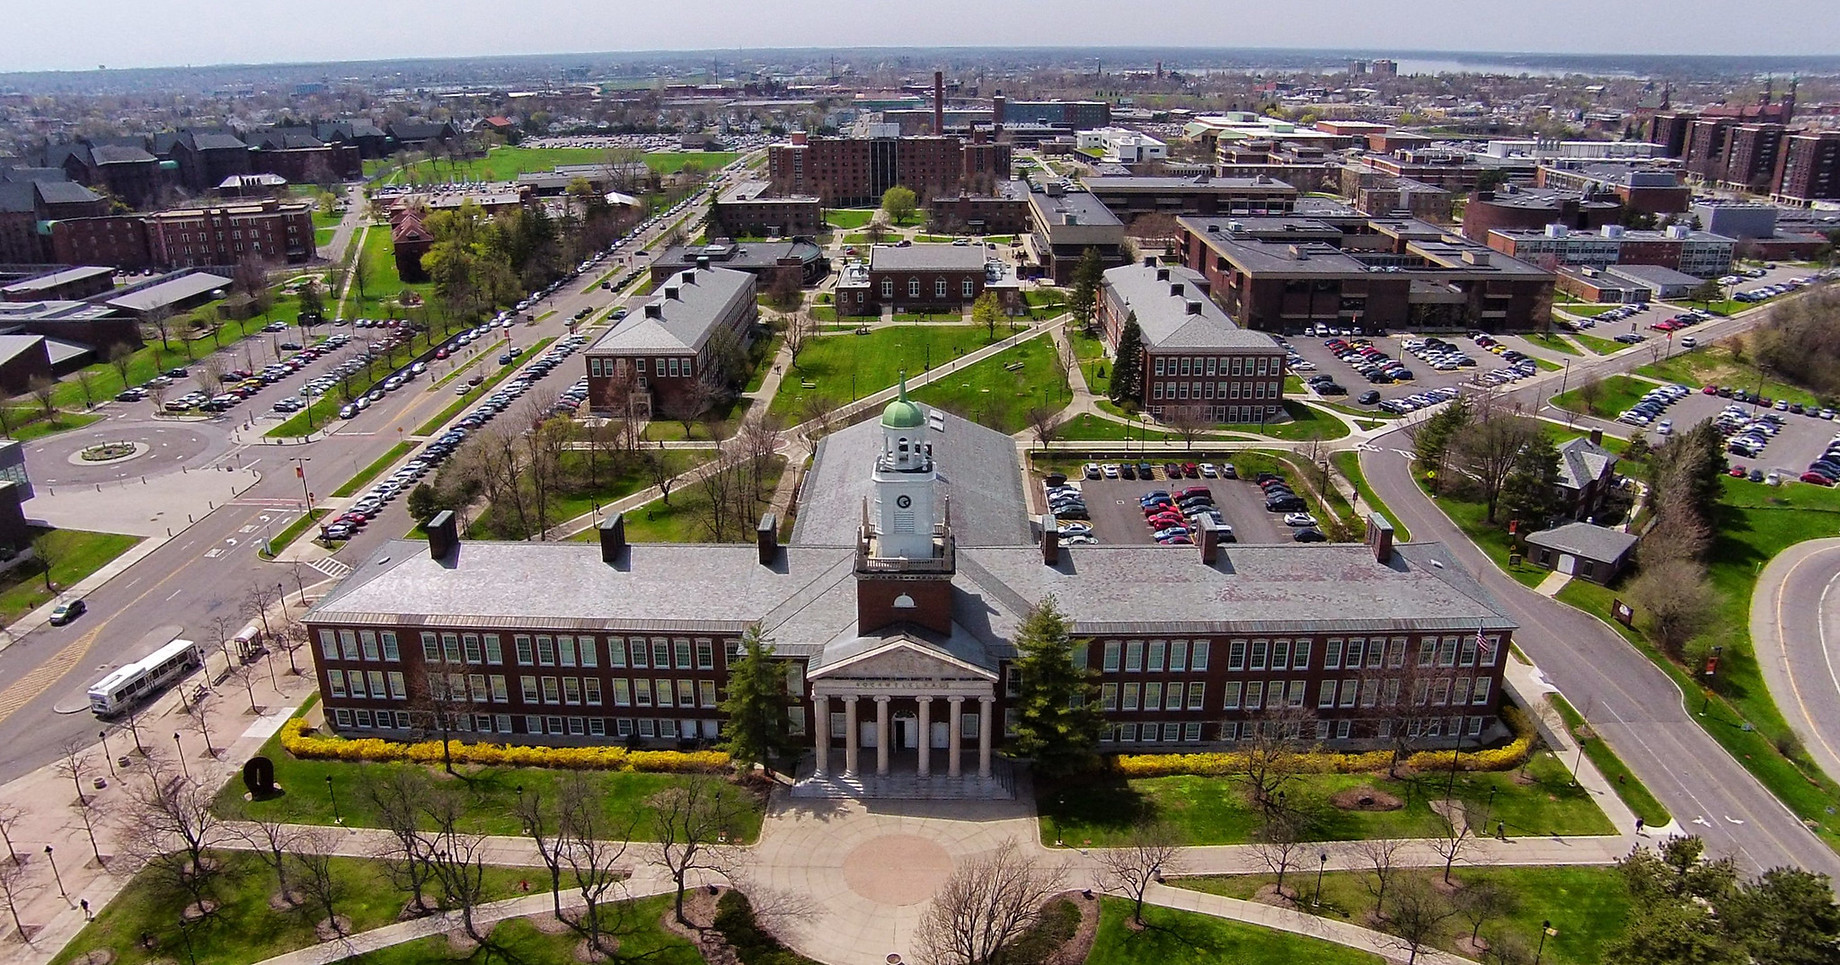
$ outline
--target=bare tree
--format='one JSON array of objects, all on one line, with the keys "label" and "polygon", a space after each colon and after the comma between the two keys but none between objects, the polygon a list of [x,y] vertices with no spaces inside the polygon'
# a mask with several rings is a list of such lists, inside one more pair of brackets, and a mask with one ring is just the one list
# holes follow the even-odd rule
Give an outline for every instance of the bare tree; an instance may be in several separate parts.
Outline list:
[{"label": "bare tree", "polygon": [[1456,464],[1475,483],[1485,505],[1485,518],[1493,523],[1504,484],[1515,469],[1523,449],[1544,431],[1535,421],[1486,405],[1478,408],[1476,420],[1456,433],[1451,442]]},{"label": "bare tree", "polygon": [[1444,813],[1445,823],[1437,836],[1430,838],[1428,844],[1435,853],[1444,860],[1442,876],[1444,884],[1449,885],[1453,865],[1472,851],[1475,844],[1474,828],[1462,803],[1458,801],[1446,799]]},{"label": "bare tree", "polygon": [[1142,912],[1147,888],[1167,875],[1180,872],[1182,848],[1178,846],[1173,829],[1165,821],[1136,824],[1120,846],[1095,851],[1103,886],[1109,891],[1121,891],[1134,901],[1133,919],[1139,926],[1143,924]]},{"label": "bare tree", "polygon": [[763,411],[751,414],[742,421],[733,439],[746,462],[754,497],[758,501],[771,495],[764,490],[767,470],[782,441],[783,425],[778,418]]},{"label": "bare tree", "polygon": [[786,326],[783,334],[784,344],[788,354],[790,366],[795,372],[799,370],[799,357],[816,333],[816,322],[808,312],[802,310],[793,312],[786,316]]},{"label": "bare tree", "polygon": [[[334,853],[338,844],[335,832],[325,828],[317,828],[301,833],[290,845],[280,866],[294,868],[294,878],[301,898],[317,912],[323,912],[329,929],[336,935],[344,935],[345,922],[341,921],[337,909],[347,894],[347,886],[333,871]],[[284,886],[282,894],[291,905],[293,901]]]},{"label": "bare tree", "polygon": [[1253,847],[1259,858],[1276,877],[1275,890],[1278,899],[1287,898],[1283,886],[1286,873],[1307,850],[1306,842],[1301,840],[1301,816],[1295,812],[1281,811],[1270,814],[1265,818]]},{"label": "bare tree", "polygon": [[170,350],[169,338],[172,316],[170,309],[163,306],[158,306],[148,310],[142,317],[142,321],[154,328],[160,338],[162,350]]},{"label": "bare tree", "polygon": [[683,389],[667,407],[667,415],[681,425],[686,439],[690,438],[692,425],[706,414],[722,395],[724,390],[705,373],[683,385]]},{"label": "bare tree", "polygon": [[1165,408],[1160,420],[1170,429],[1176,432],[1183,440],[1186,449],[1192,449],[1195,439],[1203,432],[1210,428],[1211,424],[1206,415],[1206,407],[1195,405],[1185,405]]},{"label": "bare tree", "polygon": [[107,361],[116,371],[125,389],[129,384],[129,378],[134,356],[134,351],[127,343],[113,343],[109,348]]},{"label": "bare tree", "polygon": [[276,874],[278,894],[283,902],[291,906],[299,903],[298,896],[290,889],[288,874],[292,864],[291,855],[300,850],[309,832],[281,821],[253,816],[245,812],[241,826],[233,828],[233,833],[247,845],[250,852],[254,854]]},{"label": "bare tree", "polygon": [[802,397],[800,404],[800,416],[803,428],[802,434],[809,445],[819,438],[829,432],[838,407],[837,400],[819,392]]},{"label": "bare tree", "polygon": [[1062,408],[1045,405],[1032,406],[1027,413],[1029,427],[1037,442],[1045,452],[1049,444],[1060,435],[1063,425],[1059,417]]},{"label": "bare tree", "polygon": [[54,380],[47,376],[35,375],[28,380],[28,392],[38,404],[47,419],[53,418],[56,413],[56,408],[53,400],[57,384]]},{"label": "bare tree", "polygon": [[1718,604],[1719,595],[1706,576],[1704,566],[1689,559],[1666,559],[1657,564],[1646,564],[1628,589],[1629,598],[1646,613],[1650,631],[1664,651],[1677,659],[1681,658],[1689,641],[1708,625]]},{"label": "bare tree", "polygon": [[1490,920],[1513,913],[1517,904],[1515,894],[1494,880],[1483,879],[1469,882],[1452,896],[1453,904],[1458,914],[1473,926],[1469,940],[1472,951],[1481,948],[1480,929]]},{"label": "bare tree", "polygon": [[701,871],[720,872],[734,863],[724,842],[736,831],[738,819],[747,806],[740,790],[719,780],[705,777],[690,777],[676,780],[673,785],[650,799],[654,836],[658,843],[659,855],[657,862],[665,867],[675,886],[674,913],[680,924],[689,924],[684,912],[684,897],[690,873]]},{"label": "bare tree", "polygon": [[146,779],[130,791],[125,842],[129,852],[166,884],[183,889],[202,910],[218,867],[206,854],[221,841],[225,831],[213,808],[214,790],[202,787],[181,774],[173,774],[162,768],[152,768]]},{"label": "bare tree", "polygon": [[1432,941],[1446,922],[1457,914],[1449,901],[1422,877],[1413,876],[1404,879],[1395,890],[1394,909],[1388,921],[1388,931],[1392,937],[1387,943],[1408,953],[1406,965],[1413,965],[1419,952]]},{"label": "bare tree", "polygon": [[557,915],[586,940],[590,950],[609,951],[606,940],[618,923],[608,916],[608,896],[624,877],[623,864],[627,848],[626,840],[632,839],[639,817],[625,828],[611,828],[598,788],[583,773],[573,772],[559,783],[556,816],[558,833],[556,851],[582,901],[582,911],[571,917]]},{"label": "bare tree", "polygon": [[222,359],[212,356],[197,364],[196,369],[193,373],[193,380],[198,389],[208,395],[217,395],[222,385],[221,377],[227,370]]},{"label": "bare tree", "polygon": [[671,489],[676,484],[681,473],[680,465],[660,443],[656,450],[647,450],[642,453],[643,465],[652,484],[658,487],[663,504],[668,507]]},{"label": "bare tree", "polygon": [[201,687],[199,691],[189,703],[183,705],[182,709],[191,728],[197,731],[205,743],[206,754],[214,758],[219,754],[212,742],[208,714],[206,710],[206,699],[212,692]]},{"label": "bare tree", "polygon": [[4,899],[21,941],[29,943],[31,938],[19,916],[17,901],[22,898],[30,899],[36,892],[37,886],[27,881],[25,867],[16,862],[0,864],[0,897]]},{"label": "bare tree", "polygon": [[381,825],[389,836],[388,843],[380,848],[379,857],[383,860],[385,873],[397,890],[410,893],[413,913],[423,914],[433,909],[426,894],[433,874],[429,858],[430,846],[422,825],[421,803],[431,790],[429,780],[422,771],[404,768],[391,768],[379,774],[372,772],[359,785],[366,800],[378,814]]},{"label": "bare tree", "polygon": [[15,805],[0,803],[0,843],[4,844],[7,849],[10,864],[17,865],[21,862],[18,853],[11,839],[11,834],[17,823],[24,815],[24,811]]},{"label": "bare tree", "polygon": [[991,851],[960,864],[933,898],[921,920],[916,939],[929,965],[981,965],[999,962],[1004,949],[1039,921],[1044,904],[1064,887],[1066,865],[1047,866],[1025,853],[1013,838]]},{"label": "bare tree", "polygon": [[1593,374],[1586,376],[1580,380],[1575,390],[1579,401],[1584,405],[1585,414],[1594,414],[1597,404],[1604,396],[1605,388],[1601,377]]},{"label": "bare tree", "polygon": [[73,375],[84,397],[86,409],[93,408],[95,401],[95,391],[98,377],[98,372],[94,368],[86,367],[76,371]]},{"label": "bare tree", "polygon": [[1348,845],[1349,852],[1359,858],[1369,869],[1370,875],[1364,877],[1364,883],[1375,901],[1374,917],[1376,921],[1385,919],[1384,905],[1388,887],[1394,877],[1397,862],[1407,840],[1396,838],[1369,838],[1355,841]]},{"label": "bare tree", "polygon": [[1280,800],[1283,789],[1298,777],[1306,748],[1299,745],[1307,723],[1313,736],[1313,715],[1305,708],[1284,706],[1284,695],[1273,693],[1266,699],[1278,705],[1259,715],[1250,734],[1242,738],[1236,759],[1236,768],[1230,776],[1245,786],[1255,806],[1261,809],[1268,822],[1278,816],[1282,810]]},{"label": "bare tree", "polygon": [[87,808],[90,803],[84,791],[83,782],[89,771],[88,762],[83,759],[82,754],[87,747],[84,737],[72,737],[64,741],[61,746],[63,760],[57,765],[59,772],[70,778],[76,790],[80,808]]},{"label": "bare tree", "polygon": [[459,829],[468,808],[461,796],[447,788],[439,788],[425,802],[424,809],[433,827],[426,856],[433,880],[440,888],[444,906],[459,913],[462,928],[468,937],[489,951],[497,951],[498,947],[476,917],[477,909],[486,899],[485,860],[488,840],[485,836],[464,832]]}]

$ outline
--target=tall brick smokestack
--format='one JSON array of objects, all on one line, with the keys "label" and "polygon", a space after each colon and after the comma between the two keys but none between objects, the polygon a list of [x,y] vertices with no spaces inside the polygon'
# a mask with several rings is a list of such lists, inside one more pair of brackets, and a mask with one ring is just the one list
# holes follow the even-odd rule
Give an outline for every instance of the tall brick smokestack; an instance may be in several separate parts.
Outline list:
[{"label": "tall brick smokestack", "polygon": [[936,71],[934,77],[934,135],[940,135],[944,134],[943,111],[943,71]]}]

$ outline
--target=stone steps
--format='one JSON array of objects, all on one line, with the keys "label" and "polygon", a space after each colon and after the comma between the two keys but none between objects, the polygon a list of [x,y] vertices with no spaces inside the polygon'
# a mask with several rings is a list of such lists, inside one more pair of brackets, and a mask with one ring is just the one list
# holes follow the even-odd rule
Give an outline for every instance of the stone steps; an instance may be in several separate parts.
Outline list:
[{"label": "stone steps", "polygon": [[1011,800],[1015,798],[1015,783],[1007,762],[994,761],[992,777],[980,778],[973,772],[954,779],[941,773],[923,777],[912,771],[896,771],[887,775],[863,774],[847,777],[839,773],[828,773],[820,777],[812,774],[808,766],[801,768],[799,778],[789,791],[793,798],[815,799]]}]

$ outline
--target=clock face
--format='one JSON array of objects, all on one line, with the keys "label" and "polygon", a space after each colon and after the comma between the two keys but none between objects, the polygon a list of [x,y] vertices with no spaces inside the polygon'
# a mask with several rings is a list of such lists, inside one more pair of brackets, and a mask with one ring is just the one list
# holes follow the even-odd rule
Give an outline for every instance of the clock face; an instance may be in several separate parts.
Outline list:
[{"label": "clock face", "polygon": [[907,495],[899,495],[896,500],[896,504],[899,508],[906,509],[910,507],[912,503],[911,497]]}]

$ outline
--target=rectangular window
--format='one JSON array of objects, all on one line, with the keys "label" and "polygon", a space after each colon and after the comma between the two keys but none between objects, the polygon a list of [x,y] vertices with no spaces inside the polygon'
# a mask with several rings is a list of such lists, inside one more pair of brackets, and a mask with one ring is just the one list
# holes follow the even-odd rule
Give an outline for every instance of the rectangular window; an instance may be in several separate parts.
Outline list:
[{"label": "rectangular window", "polygon": [[1119,641],[1112,640],[1104,642],[1103,646],[1102,671],[1107,672],[1115,672],[1119,670],[1121,645]]},{"label": "rectangular window", "polygon": [[535,662],[530,637],[525,635],[514,635],[514,647],[516,655],[517,664],[521,666],[532,666]]},{"label": "rectangular window", "polygon": [[1124,699],[1123,710],[1132,711],[1139,709],[1140,691],[1140,684],[1133,682],[1124,684]]},{"label": "rectangular window", "polygon": [[640,637],[633,637],[631,641],[631,666],[635,668],[645,668],[649,667],[648,656],[648,646],[646,640]]},{"label": "rectangular window", "polygon": [[1326,679],[1319,682],[1319,693],[1318,708],[1325,708],[1333,707],[1335,703],[1337,687],[1336,680]]},{"label": "rectangular window", "polygon": [[[1184,696],[1185,684],[1178,682],[1167,684],[1165,710],[1182,710],[1184,706]],[[1197,683],[1187,686],[1198,687],[1202,685]]]},{"label": "rectangular window", "polygon": [[606,737],[606,718],[596,718],[589,718],[588,722],[589,736]]},{"label": "rectangular window", "polygon": [[460,651],[458,635],[453,633],[443,633],[441,636],[443,660],[449,663],[460,663]]},{"label": "rectangular window", "polygon": [[1436,643],[1434,638],[1423,638],[1420,644],[1417,667],[1426,668],[1432,666],[1435,659]]},{"label": "rectangular window", "polygon": [[1287,699],[1287,706],[1294,708],[1304,706],[1306,682],[1302,680],[1290,681]]},{"label": "rectangular window", "polygon": [[[1366,647],[1366,642],[1364,638],[1350,638],[1347,642],[1344,665],[1352,669],[1358,669],[1362,664]],[[1380,641],[1376,640],[1375,647],[1380,646]]]},{"label": "rectangular window", "polygon": [[508,698],[507,678],[503,675],[490,675],[489,680],[491,700],[495,702],[506,702]]},{"label": "rectangular window", "polygon": [[1189,722],[1183,725],[1183,740],[1190,743],[1199,742],[1201,735],[1201,722]]},{"label": "rectangular window", "polygon": [[1251,670],[1260,671],[1267,669],[1267,662],[1269,646],[1269,641],[1262,639],[1254,639],[1252,644]]},{"label": "rectangular window", "polygon": [[1209,648],[1210,642],[1206,640],[1193,641],[1191,667],[1195,672],[1205,672],[1208,668]]},{"label": "rectangular window", "polygon": [[597,706],[602,704],[602,696],[601,681],[594,677],[584,678],[585,690],[585,701],[588,705]]},{"label": "rectangular window", "polygon": [[1148,661],[1146,669],[1150,672],[1162,672],[1164,668],[1166,641],[1160,640],[1153,640],[1149,642]]},{"label": "rectangular window", "polygon": [[961,739],[975,739],[979,733],[980,713],[966,712],[961,715]]},{"label": "rectangular window", "polygon": [[577,655],[575,638],[571,636],[558,636],[557,641],[559,665],[563,667],[572,667],[577,666]]},{"label": "rectangular window", "polygon": [[368,661],[378,661],[381,656],[375,632],[368,630],[359,631],[361,653],[363,658]]},{"label": "rectangular window", "polygon": [[[338,630],[342,658],[349,661],[357,661],[360,655],[356,637],[352,630]],[[430,635],[424,634],[425,644]]]},{"label": "rectangular window", "polygon": [[557,661],[554,639],[547,635],[538,635],[536,641],[538,664],[546,667],[555,666]]},{"label": "rectangular window", "polygon": [[397,699],[404,699],[408,697],[403,671],[392,671],[387,674],[388,689],[391,697]]},{"label": "rectangular window", "polygon": [[1126,742],[1135,742],[1137,739],[1137,731],[1138,725],[1134,723],[1126,723],[1119,726],[1119,730],[1120,740]]},{"label": "rectangular window", "polygon": [[622,669],[627,666],[626,655],[626,645],[624,639],[620,637],[608,637],[606,642],[609,659],[609,667]]},{"label": "rectangular window", "polygon": [[1340,706],[1346,708],[1355,706],[1359,684],[1357,678],[1344,678],[1342,682],[1342,689]]},{"label": "rectangular window", "polygon": [[1478,705],[1488,704],[1492,682],[1492,678],[1486,677],[1479,677],[1475,679],[1471,703]]},{"label": "rectangular window", "polygon": [[494,665],[502,663],[502,650],[500,638],[497,634],[486,634],[483,638],[487,662]]},{"label": "rectangular window", "polygon": [[1230,641],[1229,658],[1229,671],[1240,671],[1245,669],[1246,657],[1246,641],[1242,639],[1235,639]]},{"label": "rectangular window", "polygon": [[547,733],[551,735],[561,735],[563,732],[563,718],[559,716],[549,716],[544,718],[547,728]]},{"label": "rectangular window", "polygon": [[577,637],[580,659],[580,665],[585,668],[593,668],[598,667],[597,643],[594,637],[588,636]]},{"label": "rectangular window", "polygon": [[1454,667],[1458,648],[1456,637],[1444,637],[1438,651],[1438,666],[1443,668]]},{"label": "rectangular window", "polygon": [[1138,672],[1142,670],[1143,642],[1139,640],[1134,640],[1126,642],[1126,650],[1125,671],[1130,672]]},{"label": "rectangular window", "polygon": [[508,714],[499,714],[494,716],[494,723],[496,732],[500,733],[509,734],[513,732],[512,720],[512,716]]},{"label": "rectangular window", "polygon": [[1330,722],[1327,720],[1318,720],[1316,723],[1316,740],[1326,740],[1330,732]]},{"label": "rectangular window", "polygon": [[1144,697],[1144,705],[1146,710],[1161,709],[1163,683],[1153,681],[1145,684]]},{"label": "rectangular window", "polygon": [[385,680],[383,672],[374,670],[368,672],[371,696],[375,698],[381,698],[385,696]]},{"label": "rectangular window", "polygon": [[563,687],[563,702],[569,704],[580,704],[582,700],[580,678],[574,677],[567,677],[562,679]]},{"label": "rectangular window", "polygon": [[1430,681],[1421,679],[1416,681],[1413,688],[1412,703],[1417,706],[1424,706],[1429,702],[1430,688]]},{"label": "rectangular window", "polygon": [[1459,705],[1467,704],[1470,698],[1471,678],[1466,676],[1456,677],[1452,703]]},{"label": "rectangular window", "polygon": [[525,703],[536,703],[539,699],[539,694],[536,676],[520,676],[522,698]]},{"label": "rectangular window", "polygon": [[1188,648],[1188,641],[1184,640],[1170,641],[1168,655],[1168,669],[1172,672],[1181,672],[1187,670]]},{"label": "rectangular window", "polygon": [[327,629],[318,630],[322,658],[329,660],[340,659],[334,631]]},{"label": "rectangular window", "polygon": [[1225,690],[1223,708],[1229,710],[1238,709],[1241,702],[1243,683],[1239,681],[1230,681],[1225,686]]},{"label": "rectangular window", "polygon": [[346,697],[346,692],[344,680],[344,673],[340,670],[335,669],[327,671],[328,689],[330,694],[335,697]]},{"label": "rectangular window", "polygon": [[1401,691],[1401,683],[1398,678],[1386,680],[1384,700],[1386,706],[1393,707],[1398,705]]},{"label": "rectangular window", "polygon": [[567,719],[568,733],[572,736],[578,736],[583,734],[585,729],[585,723],[583,718],[579,717],[570,717]]},{"label": "rectangular window", "polygon": [[1437,681],[1434,689],[1432,703],[1437,706],[1446,706],[1449,702],[1451,683],[1450,679],[1446,678]]},{"label": "rectangular window", "polygon": [[649,738],[657,736],[657,723],[655,719],[649,718],[642,718],[638,720],[639,730],[639,736],[643,738]]},{"label": "rectangular window", "polygon": [[613,690],[614,704],[618,706],[630,706],[632,702],[630,681],[623,678],[617,678],[611,681]]},{"label": "rectangular window", "polygon": [[470,665],[476,665],[482,663],[482,654],[478,634],[465,634],[462,638],[462,648],[465,662]]},{"label": "rectangular window", "polygon": [[367,710],[358,710],[356,713],[356,726],[362,728],[370,728],[373,724],[371,711]]},{"label": "rectangular window", "polygon": [[1180,724],[1173,722],[1164,722],[1163,727],[1162,740],[1166,742],[1174,742],[1179,738],[1180,730]]},{"label": "rectangular window", "polygon": [[400,661],[400,651],[397,636],[394,631],[382,631],[380,635],[382,640],[384,659],[390,661]]},{"label": "rectangular window", "polygon": [[633,679],[633,685],[635,693],[635,702],[637,706],[646,707],[653,705],[651,680],[644,678]]},{"label": "rectangular window", "polygon": [[1371,708],[1376,705],[1380,688],[1380,681],[1376,678],[1368,678],[1362,683],[1361,698],[1361,707]]},{"label": "rectangular window", "polygon": [[1344,642],[1341,638],[1331,638],[1326,642],[1324,669],[1336,670],[1341,668]]},{"label": "rectangular window", "polygon": [[1109,711],[1114,711],[1118,709],[1118,684],[1109,682],[1101,685],[1102,691],[1102,709]]},{"label": "rectangular window", "polygon": [[1475,637],[1465,636],[1462,643],[1459,660],[1460,665],[1466,667],[1472,667],[1476,665],[1477,649]]},{"label": "rectangular window", "polygon": [[1300,639],[1295,642],[1293,656],[1292,669],[1301,670],[1309,670],[1311,647],[1312,641]]},{"label": "rectangular window", "polygon": [[680,678],[677,682],[678,705],[685,707],[695,706],[695,681]]},{"label": "rectangular window", "polygon": [[1468,718],[1468,728],[1467,732],[1469,736],[1476,736],[1480,735],[1485,719],[1484,717],[1478,716]]},{"label": "rectangular window", "polygon": [[1261,708],[1263,703],[1264,681],[1251,681],[1247,683],[1245,697],[1245,707],[1249,710],[1257,710]]},{"label": "rectangular window", "polygon": [[691,669],[692,663],[692,642],[688,639],[679,638],[674,641],[675,665],[676,669]]},{"label": "rectangular window", "polygon": [[706,638],[701,638],[696,641],[696,667],[700,670],[708,670],[713,669],[713,640]]},{"label": "rectangular window", "polygon": [[1390,640],[1386,648],[1386,665],[1393,669],[1399,669],[1404,667],[1407,640],[1397,637]]},{"label": "rectangular window", "polygon": [[657,706],[664,707],[670,707],[675,706],[675,689],[671,680],[657,678],[654,682],[654,696]]},{"label": "rectangular window", "polygon": [[702,680],[697,682],[698,694],[698,706],[706,708],[714,708],[717,703],[717,693],[715,681],[709,680]]},{"label": "rectangular window", "polygon": [[1501,638],[1497,636],[1487,636],[1486,641],[1487,645],[1481,658],[1479,665],[1493,667],[1497,665],[1501,649]]},{"label": "rectangular window", "polygon": [[670,660],[671,654],[669,641],[665,638],[651,638],[652,666],[656,669],[668,669],[671,665]]}]

